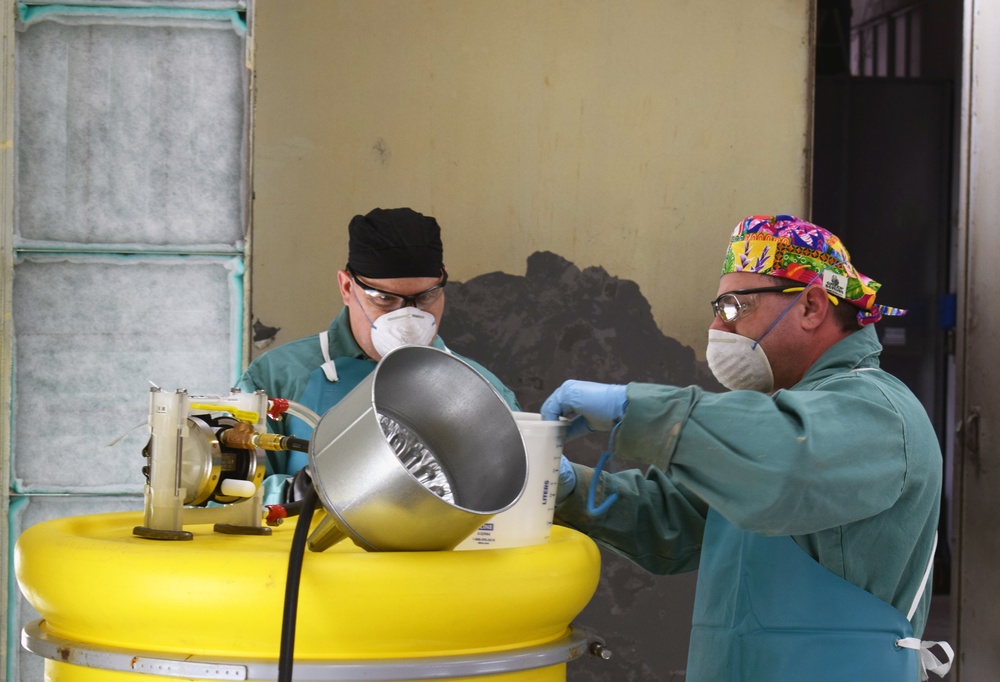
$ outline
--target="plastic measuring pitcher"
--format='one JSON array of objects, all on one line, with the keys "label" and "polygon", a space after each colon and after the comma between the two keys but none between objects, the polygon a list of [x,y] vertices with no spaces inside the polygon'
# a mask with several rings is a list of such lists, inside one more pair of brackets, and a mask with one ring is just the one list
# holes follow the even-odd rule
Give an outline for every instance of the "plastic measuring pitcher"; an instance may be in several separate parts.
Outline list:
[{"label": "plastic measuring pitcher", "polygon": [[523,439],[527,458],[527,479],[522,496],[514,505],[494,516],[456,546],[456,550],[507,548],[543,544],[549,542],[555,506],[560,462],[568,424],[565,420],[557,421],[544,421],[538,413],[514,412],[515,421]]}]

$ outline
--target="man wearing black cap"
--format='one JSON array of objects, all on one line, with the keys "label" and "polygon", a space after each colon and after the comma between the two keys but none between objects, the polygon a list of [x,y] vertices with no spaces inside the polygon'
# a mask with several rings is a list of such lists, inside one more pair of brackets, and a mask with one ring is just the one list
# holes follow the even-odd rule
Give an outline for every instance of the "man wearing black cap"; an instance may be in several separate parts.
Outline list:
[{"label": "man wearing black cap", "polygon": [[[296,401],[322,415],[370,374],[382,356],[401,345],[431,345],[445,350],[445,345],[436,332],[444,310],[444,288],[447,282],[439,225],[435,219],[407,208],[375,209],[364,216],[355,216],[349,224],[349,255],[347,268],[338,272],[339,289],[345,306],[324,332],[276,347],[251,363],[237,385],[243,391],[263,390],[269,396]],[[299,452],[270,452],[268,458],[268,474],[264,482],[266,504],[286,501],[287,480],[309,462],[307,454]],[[280,422],[268,422],[273,431],[308,439],[312,429],[296,417],[286,415]],[[497,390],[512,409],[519,410],[515,395],[495,376],[476,362],[462,358],[484,376]]]}]

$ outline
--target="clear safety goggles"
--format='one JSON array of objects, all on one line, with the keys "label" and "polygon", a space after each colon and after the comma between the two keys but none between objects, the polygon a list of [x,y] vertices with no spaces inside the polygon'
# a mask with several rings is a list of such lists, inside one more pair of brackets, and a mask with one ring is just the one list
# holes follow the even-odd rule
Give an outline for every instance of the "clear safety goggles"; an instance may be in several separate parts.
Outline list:
[{"label": "clear safety goggles", "polygon": [[[756,294],[769,292],[787,294],[798,293],[805,290],[806,286],[793,286],[779,285],[767,287],[743,289],[726,292],[718,296],[711,304],[714,316],[721,318],[724,323],[731,323],[744,316],[752,310],[756,302]],[[827,292],[828,297],[834,305],[839,305],[839,300]]]},{"label": "clear safety goggles", "polygon": [[435,285],[423,291],[410,295],[406,295],[382,290],[361,281],[353,270],[348,267],[347,271],[355,284],[365,295],[365,299],[377,309],[385,311],[394,311],[404,307],[413,306],[421,310],[425,310],[431,307],[441,299],[448,277],[446,271],[442,271],[441,280]]}]

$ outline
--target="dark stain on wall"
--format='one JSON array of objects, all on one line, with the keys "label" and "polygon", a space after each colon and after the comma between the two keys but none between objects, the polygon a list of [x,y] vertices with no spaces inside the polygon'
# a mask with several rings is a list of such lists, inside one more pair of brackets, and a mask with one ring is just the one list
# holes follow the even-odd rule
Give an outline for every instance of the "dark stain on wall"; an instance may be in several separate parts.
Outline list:
[{"label": "dark stain on wall", "polygon": [[[482,275],[467,282],[448,282],[446,310],[440,332],[449,347],[484,364],[516,392],[523,409],[534,411],[563,380],[570,378],[603,382],[656,382],[683,386],[697,384],[711,390],[721,390],[703,362],[697,361],[694,350],[663,334],[655,324],[650,306],[635,282],[609,275],[602,267],[580,268],[552,252],[537,252],[528,257],[525,277],[498,272]],[[707,295],[699,310],[704,313],[707,329],[710,314]]]},{"label": "dark stain on wall", "polygon": [[[484,364],[515,392],[523,410],[536,412],[549,394],[568,378],[611,383],[644,382],[699,386],[710,391],[724,391],[692,349],[663,334],[656,325],[650,307],[636,283],[613,276],[598,266],[582,269],[552,252],[537,252],[528,257],[525,277],[494,272],[462,282],[449,282],[441,335],[452,350]],[[602,547],[602,578],[594,598],[574,623],[602,637],[614,655],[607,661],[585,656],[566,665],[569,682],[672,682],[684,679],[696,575],[657,577]],[[573,460],[593,466],[606,446],[608,434],[596,433],[567,443],[565,454]],[[710,313],[707,302],[693,302],[705,315],[707,328]],[[635,467],[635,463],[619,460],[614,465],[619,469]]]}]

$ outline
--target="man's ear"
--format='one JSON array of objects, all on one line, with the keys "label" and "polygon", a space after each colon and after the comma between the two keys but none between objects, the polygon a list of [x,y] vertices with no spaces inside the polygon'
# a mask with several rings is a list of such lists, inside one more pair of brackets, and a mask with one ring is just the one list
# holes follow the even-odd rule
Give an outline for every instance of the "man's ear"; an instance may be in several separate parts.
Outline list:
[{"label": "man's ear", "polygon": [[344,270],[338,270],[338,282],[340,293],[341,293],[344,305],[348,305],[351,295],[351,288],[353,284],[349,274]]},{"label": "man's ear", "polygon": [[810,330],[814,329],[820,326],[827,317],[833,314],[832,305],[825,290],[821,287],[817,286],[810,286],[802,293],[803,313],[802,320],[803,328]]}]

